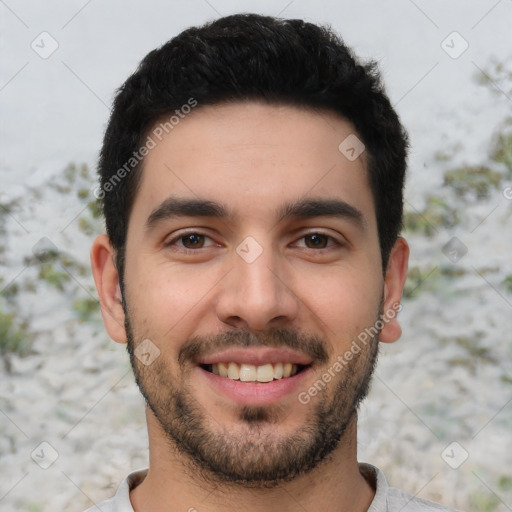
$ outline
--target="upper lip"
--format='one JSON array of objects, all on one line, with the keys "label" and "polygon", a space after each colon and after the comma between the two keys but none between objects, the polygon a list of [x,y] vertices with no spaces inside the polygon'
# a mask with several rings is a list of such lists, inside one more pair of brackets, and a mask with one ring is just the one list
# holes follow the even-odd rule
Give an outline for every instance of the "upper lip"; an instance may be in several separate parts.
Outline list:
[{"label": "upper lip", "polygon": [[310,365],[312,362],[311,358],[301,353],[290,349],[280,348],[259,347],[257,348],[243,348],[229,349],[202,357],[197,363],[201,365],[223,363],[228,363],[232,362],[240,364],[251,364],[257,366],[266,364],[287,363],[302,365]]}]

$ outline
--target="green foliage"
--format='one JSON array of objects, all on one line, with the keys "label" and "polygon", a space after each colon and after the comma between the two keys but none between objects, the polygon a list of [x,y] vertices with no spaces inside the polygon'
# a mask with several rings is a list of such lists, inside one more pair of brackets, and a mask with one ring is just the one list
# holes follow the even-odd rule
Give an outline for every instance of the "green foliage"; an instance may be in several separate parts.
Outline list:
[{"label": "green foliage", "polygon": [[71,193],[71,187],[68,185],[64,185],[60,183],[55,182],[53,183],[49,183],[48,186],[53,188],[59,192],[60,193],[65,195]]},{"label": "green foliage", "polygon": [[494,512],[499,509],[497,508],[501,503],[499,499],[496,495],[490,493],[490,491],[485,492],[481,490],[472,492],[468,501],[473,505],[473,510],[480,512]]},{"label": "green foliage", "polygon": [[442,291],[443,296],[462,293],[454,290],[450,283],[452,283],[454,279],[459,278],[467,274],[467,270],[463,268],[449,265],[441,265],[430,267],[422,268],[416,265],[409,268],[403,294],[405,298],[410,299],[415,298],[420,292],[427,290],[437,292]]},{"label": "green foliage", "polygon": [[[509,67],[505,66],[501,63],[495,61],[492,65],[492,69],[480,73],[476,76],[478,83],[489,88],[492,93],[502,96],[504,92],[510,94],[512,93],[512,89],[509,84],[512,84],[512,73]],[[510,129],[512,125],[512,117],[508,117],[504,123],[505,127],[505,131],[499,132],[494,138],[491,148],[491,155],[492,160],[505,164],[509,175],[512,175],[512,133]]]},{"label": "green foliage", "polygon": [[[498,362],[493,358],[492,351],[487,347],[483,347],[479,345],[479,337],[475,336],[475,337],[458,336],[456,337],[444,337],[440,338],[440,342],[444,344],[455,344],[464,349],[467,353],[468,357],[462,357],[463,364],[472,368],[477,364],[477,360],[484,360],[490,363],[496,364]],[[450,362],[455,365],[458,360],[453,358]]]},{"label": "green foliage", "polygon": [[[0,235],[4,235],[7,233],[6,226],[7,217],[11,215],[19,205],[19,200],[7,200],[9,201],[0,204]],[[0,245],[0,252],[4,252],[4,247]]]},{"label": "green foliage", "polygon": [[39,278],[45,280],[49,284],[55,287],[60,291],[64,291],[64,284],[70,280],[70,276],[65,272],[60,271],[56,269],[53,264],[49,263],[44,263],[41,267],[39,271]]},{"label": "green foliage", "polygon": [[5,224],[5,220],[6,216],[10,214],[10,209],[7,205],[1,204],[0,205],[0,235],[5,235],[6,233]]},{"label": "green foliage", "polygon": [[474,194],[479,199],[488,198],[491,188],[498,189],[503,177],[501,173],[493,170],[485,166],[468,166],[446,171],[444,178],[444,185],[452,188],[458,197],[463,197],[467,195]]},{"label": "green foliage", "polygon": [[75,163],[71,163],[63,170],[64,184],[60,176],[56,179],[53,179],[48,185],[52,187],[61,193],[66,194],[71,193],[72,189],[75,189],[80,186],[77,194],[79,198],[84,199],[91,193],[89,189],[84,187],[84,185],[92,184],[92,182],[87,164],[83,163],[78,167]]},{"label": "green foliage", "polygon": [[495,61],[491,63],[492,69],[479,71],[476,76],[476,80],[480,85],[487,86],[494,94],[502,96],[504,90],[509,89],[509,85],[512,78],[512,72],[506,69],[502,62]]},{"label": "green foliage", "polygon": [[441,198],[434,196],[428,196],[426,206],[422,212],[416,211],[407,211],[404,215],[404,231],[412,233],[421,233],[432,237],[440,227],[447,228],[453,228],[459,221],[457,210],[449,206],[446,201]]},{"label": "green foliage", "polygon": [[64,269],[68,271],[81,276],[85,276],[90,274],[90,268],[83,265],[79,263],[71,257],[62,253],[60,255],[59,262]]},{"label": "green foliage", "polygon": [[80,217],[78,221],[78,225],[81,232],[82,231],[85,235],[90,236],[94,234],[94,228],[92,224],[88,218],[84,217]]},{"label": "green foliage", "polygon": [[7,287],[2,289],[2,285],[3,281],[0,277],[0,287],[2,296],[8,301],[12,299],[19,293],[20,289],[19,284],[16,282],[11,282]]},{"label": "green foliage", "polygon": [[88,164],[83,163],[80,167],[80,176],[84,179],[89,179],[89,169],[87,165]]},{"label": "green foliage", "polygon": [[66,180],[69,184],[73,184],[75,182],[77,173],[77,169],[76,164],[72,163],[71,163],[65,168],[64,172],[64,176]]},{"label": "green foliage", "polygon": [[102,215],[102,211],[101,202],[97,199],[90,201],[87,206],[91,214],[94,219],[100,218]]},{"label": "green foliage", "polygon": [[512,133],[505,134],[500,132],[494,139],[492,145],[491,153],[491,157],[494,161],[502,163],[507,167],[508,173],[512,175]]},{"label": "green foliage", "polygon": [[78,190],[77,195],[79,199],[85,199],[89,196],[90,192],[90,190],[86,188],[80,188],[82,189]]},{"label": "green foliage", "polygon": [[498,487],[499,485],[500,490],[507,491],[512,491],[512,476],[507,475],[503,475],[499,478],[498,483]]},{"label": "green foliage", "polygon": [[82,179],[89,180],[90,176],[88,165],[86,163],[82,163],[79,168],[75,163],[70,163],[64,170],[64,176],[68,183],[73,184],[76,180],[79,175]]},{"label": "green foliage", "polygon": [[60,255],[58,251],[54,249],[48,249],[37,254],[36,258],[25,258],[25,264],[32,264],[35,260],[43,264],[53,264],[59,259]]},{"label": "green foliage", "polygon": [[405,298],[412,298],[416,297],[419,292],[420,288],[423,288],[425,281],[433,279],[439,277],[436,267],[432,268],[422,269],[418,266],[415,266],[409,269],[406,282],[404,288],[403,294]]},{"label": "green foliage", "polygon": [[88,298],[76,299],[73,303],[73,309],[81,322],[86,322],[92,319],[100,310],[99,301],[93,298],[87,297]]},{"label": "green foliage", "polygon": [[88,215],[82,216],[78,222],[79,228],[82,232],[88,236],[91,236],[99,233],[101,229],[98,221],[102,216],[102,210],[100,200],[94,199],[87,203],[87,211]]},{"label": "green foliage", "polygon": [[28,501],[30,502],[24,502],[19,506],[24,507],[21,510],[24,512],[40,512],[44,509],[44,505],[42,503],[33,501]]},{"label": "green foliage", "polygon": [[[65,253],[54,250],[47,250],[34,255],[24,257],[24,265],[39,268],[38,277],[46,281],[53,286],[62,291],[64,290],[64,284],[72,279],[70,274],[84,277],[90,274],[89,266],[85,266],[78,262],[71,256]],[[35,291],[30,283],[26,283],[24,287],[25,290]]]},{"label": "green foliage", "polygon": [[439,267],[439,271],[442,276],[448,278],[456,278],[461,277],[467,274],[467,272],[464,268],[456,266],[450,265],[452,266],[443,266]]},{"label": "green foliage", "polygon": [[443,150],[439,150],[435,152],[434,157],[435,161],[438,162],[445,162],[451,160],[452,156],[446,152],[442,151]]},{"label": "green foliage", "polygon": [[507,292],[512,293],[512,274],[507,276],[506,277],[502,282],[502,284],[505,288]]},{"label": "green foliage", "polygon": [[14,314],[10,313],[5,313],[0,310],[0,355],[3,355],[7,353],[16,353],[21,354],[25,353],[29,345],[29,339],[27,334],[22,326],[18,324],[15,320]]}]

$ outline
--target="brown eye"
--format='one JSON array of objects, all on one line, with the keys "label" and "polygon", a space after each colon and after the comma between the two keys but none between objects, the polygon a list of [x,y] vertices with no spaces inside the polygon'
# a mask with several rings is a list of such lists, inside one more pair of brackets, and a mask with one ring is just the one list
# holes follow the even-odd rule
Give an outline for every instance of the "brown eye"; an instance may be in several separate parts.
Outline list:
[{"label": "brown eye", "polygon": [[192,233],[181,237],[180,238],[184,247],[188,249],[194,249],[203,247],[205,242],[205,236],[197,233]]},{"label": "brown eye", "polygon": [[216,245],[213,239],[207,235],[200,232],[191,231],[183,233],[184,232],[178,233],[171,239],[163,243],[165,248],[177,253],[183,253],[191,255],[194,253],[200,254],[202,249],[207,249]]},{"label": "brown eye", "polygon": [[304,236],[305,244],[308,248],[318,249],[322,249],[327,247],[328,243],[330,237],[322,234],[315,233],[313,234]]}]

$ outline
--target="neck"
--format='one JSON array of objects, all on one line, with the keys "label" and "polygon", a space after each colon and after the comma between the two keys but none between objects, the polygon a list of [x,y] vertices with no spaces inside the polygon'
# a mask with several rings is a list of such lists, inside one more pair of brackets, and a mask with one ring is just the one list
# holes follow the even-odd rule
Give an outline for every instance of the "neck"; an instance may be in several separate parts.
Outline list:
[{"label": "neck", "polygon": [[147,478],[129,494],[135,512],[160,512],[181,511],[220,512],[233,507],[250,512],[265,512],[272,508],[285,512],[296,511],[298,506],[309,511],[363,512],[367,510],[374,496],[374,491],[359,471],[356,452],[357,442],[357,419],[355,415],[348,426],[338,446],[329,459],[307,474],[273,488],[257,488],[215,481],[214,476],[206,482],[204,475],[200,477],[195,474],[186,456],[170,445],[153,414],[147,411],[150,452],[150,462]]}]

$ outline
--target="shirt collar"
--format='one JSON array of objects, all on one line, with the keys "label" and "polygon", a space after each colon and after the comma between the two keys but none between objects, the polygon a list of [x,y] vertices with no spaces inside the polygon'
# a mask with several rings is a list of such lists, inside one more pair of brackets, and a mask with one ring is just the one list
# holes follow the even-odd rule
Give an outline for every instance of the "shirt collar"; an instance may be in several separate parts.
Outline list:
[{"label": "shirt collar", "polygon": [[[365,463],[359,463],[359,471],[375,491],[375,495],[370,507],[367,512],[379,512],[386,511],[387,503],[387,496],[389,485],[383,472],[375,466]],[[140,469],[129,474],[128,476],[120,485],[113,500],[113,512],[132,512],[133,508],[130,501],[130,491],[139,485],[146,477],[148,469]]]}]

